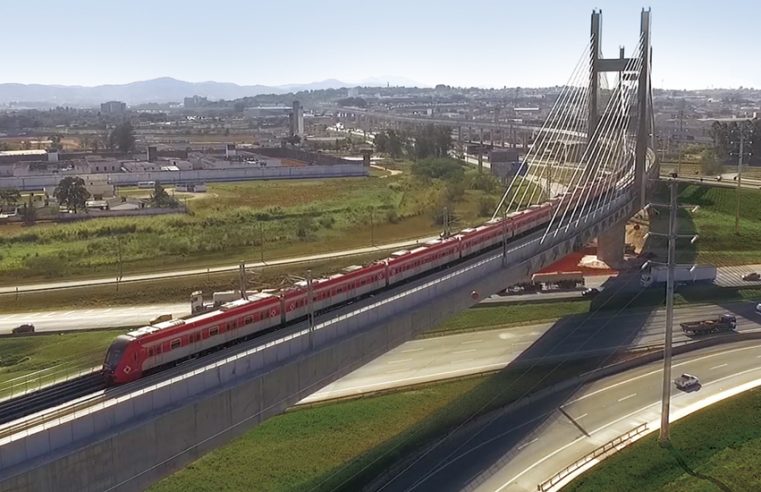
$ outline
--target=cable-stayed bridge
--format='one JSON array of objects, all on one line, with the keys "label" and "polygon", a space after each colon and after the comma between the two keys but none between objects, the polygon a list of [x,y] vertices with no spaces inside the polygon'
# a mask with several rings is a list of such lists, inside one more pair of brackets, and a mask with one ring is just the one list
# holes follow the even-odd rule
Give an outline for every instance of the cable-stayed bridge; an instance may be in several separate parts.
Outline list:
[{"label": "cable-stayed bridge", "polygon": [[[602,259],[613,264],[623,259],[625,221],[644,205],[649,181],[658,174],[652,145],[650,13],[643,11],[640,37],[631,57],[603,58],[600,52],[600,13],[593,13],[590,37],[544,125],[536,131],[534,142],[486,227],[454,236],[461,254],[450,262],[304,321],[291,324],[229,350],[207,356],[120,387],[100,391],[0,426],[0,490],[138,490],[289,406],[372,359],[477,302],[481,298],[519,282],[597,237]],[[493,233],[497,227],[497,239],[485,247],[464,253],[465,243],[485,230]],[[601,84],[602,74],[612,74],[614,81]],[[520,234],[513,232],[519,223],[529,223]]]}]

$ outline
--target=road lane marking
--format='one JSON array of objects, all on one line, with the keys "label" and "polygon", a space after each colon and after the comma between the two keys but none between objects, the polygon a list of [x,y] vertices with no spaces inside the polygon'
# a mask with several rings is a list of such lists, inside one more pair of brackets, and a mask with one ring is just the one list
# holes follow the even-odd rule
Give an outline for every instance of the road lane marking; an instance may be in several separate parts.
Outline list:
[{"label": "road lane marking", "polygon": [[478,350],[476,349],[465,349],[467,350],[463,350],[455,351],[451,352],[451,354],[459,354],[475,352]]},{"label": "road lane marking", "polygon": [[387,361],[386,364],[395,364],[407,362],[413,360],[408,358],[409,359],[401,359],[397,360]]},{"label": "road lane marking", "polygon": [[628,395],[624,397],[618,399],[617,401],[620,402],[624,401],[633,397],[637,395],[637,393],[633,393],[633,394]]},{"label": "road lane marking", "polygon": [[[506,482],[494,492],[500,492],[521,477],[542,463],[573,445],[585,439],[585,437],[579,437],[556,450],[534,463]],[[607,423],[595,429],[590,431],[590,435],[593,435],[620,422],[628,419],[639,413],[644,412],[660,403],[659,401],[654,401],[647,405],[625,415],[617,419]],[[707,382],[706,385],[714,384],[720,381],[739,376],[743,374],[760,370],[757,368],[752,368],[747,370],[721,378],[711,382]],[[723,353],[735,352],[731,350]],[[661,372],[659,370],[653,372]]]},{"label": "road lane marking", "polygon": [[[652,374],[661,372],[663,370],[659,368],[627,379],[610,385],[591,392],[573,400],[567,402],[563,404],[564,408],[574,403],[616,387],[626,384],[630,384],[632,381],[646,377]],[[672,367],[677,367],[685,364],[692,363],[709,358],[728,354],[740,351],[755,349],[759,348],[758,343],[750,346],[734,349],[724,352],[718,352],[691,359],[687,359],[681,362],[675,363]]]},{"label": "road lane marking", "polygon": [[401,353],[406,353],[422,351],[424,349],[421,347],[419,348],[414,348],[403,350],[402,349]]},{"label": "road lane marking", "polygon": [[710,370],[713,370],[728,366],[728,363],[724,363],[710,368]]},{"label": "road lane marking", "polygon": [[476,340],[466,341],[461,343],[461,345],[471,344],[483,342],[483,339],[478,339]]},{"label": "road lane marking", "polygon": [[523,444],[519,445],[517,449],[520,450],[537,441],[538,441],[539,438],[534,438],[534,439],[530,441]]},{"label": "road lane marking", "polygon": [[577,417],[575,417],[575,421],[576,419],[577,421],[582,419],[586,417],[587,415],[588,417],[588,413],[585,413]]}]

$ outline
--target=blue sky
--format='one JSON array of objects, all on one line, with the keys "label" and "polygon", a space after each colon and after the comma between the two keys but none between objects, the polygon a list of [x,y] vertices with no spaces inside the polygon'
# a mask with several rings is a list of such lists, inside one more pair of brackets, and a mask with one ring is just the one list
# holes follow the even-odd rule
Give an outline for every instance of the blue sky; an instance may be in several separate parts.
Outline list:
[{"label": "blue sky", "polygon": [[[588,38],[591,9],[603,9],[603,48],[605,56],[617,56],[619,44],[631,49],[638,38],[640,9],[649,5],[630,0],[466,0],[380,0],[372,2],[357,0],[218,0],[213,2],[166,0],[3,0],[0,4],[3,27],[0,31],[0,82],[95,85],[127,82],[166,76],[192,81],[210,80],[269,85],[309,82],[332,78],[353,82],[375,77],[402,77],[424,83],[491,87],[556,85],[566,81]],[[672,88],[761,87],[761,66],[756,57],[761,48],[761,37],[755,34],[761,25],[761,1],[650,0],[653,14],[654,86]]]}]

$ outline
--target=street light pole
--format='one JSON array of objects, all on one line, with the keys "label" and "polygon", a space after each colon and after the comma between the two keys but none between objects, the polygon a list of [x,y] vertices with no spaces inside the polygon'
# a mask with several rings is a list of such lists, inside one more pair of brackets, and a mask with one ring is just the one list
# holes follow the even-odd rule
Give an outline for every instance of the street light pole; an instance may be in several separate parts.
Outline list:
[{"label": "street light pole", "polygon": [[737,179],[736,196],[736,206],[735,229],[735,234],[738,235],[740,234],[739,222],[740,212],[740,196],[741,182],[743,161],[744,149],[744,134],[741,127],[740,136],[739,148],[738,167]]},{"label": "street light pole", "polygon": [[371,246],[374,246],[374,209],[372,206],[370,209],[370,222],[371,242]]},{"label": "street light pole", "polygon": [[672,344],[673,336],[673,308],[674,286],[675,248],[677,237],[677,205],[678,183],[675,178],[669,183],[670,191],[668,249],[667,283],[666,288],[666,328],[664,350],[664,358],[661,419],[661,426],[658,440],[661,445],[668,445],[670,441],[670,432],[669,421],[670,413],[671,381]]}]

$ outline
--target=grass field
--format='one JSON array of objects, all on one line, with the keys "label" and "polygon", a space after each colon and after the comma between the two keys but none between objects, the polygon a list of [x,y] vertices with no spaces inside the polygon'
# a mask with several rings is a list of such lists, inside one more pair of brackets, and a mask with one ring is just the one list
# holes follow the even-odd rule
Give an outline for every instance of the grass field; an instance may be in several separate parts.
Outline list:
[{"label": "grass field", "polygon": [[677,422],[671,428],[673,449],[662,449],[657,443],[657,432],[635,443],[629,448],[607,459],[563,489],[569,491],[601,491],[606,490],[627,491],[631,490],[697,492],[720,490],[729,491],[748,491],[761,490],[761,411],[761,389],[757,388],[734,398],[719,402]]},{"label": "grass field", "polygon": [[564,300],[509,304],[497,306],[480,306],[469,309],[449,319],[442,324],[426,332],[426,336],[439,336],[466,331],[507,328],[515,326],[554,320],[569,315],[585,313],[589,311],[590,301],[579,299],[568,301]]},{"label": "grass field", "polygon": [[4,337],[0,338],[0,397],[15,389],[24,389],[28,383],[29,387],[61,378],[69,374],[102,365],[107,346],[124,330],[100,330],[88,332],[72,333],[57,335],[47,335]]},{"label": "grass field", "polygon": [[[681,205],[700,206],[695,213],[684,209],[679,212],[679,234],[699,234],[699,239],[694,245],[685,240],[679,242],[677,250],[677,261],[683,263],[697,262],[725,266],[757,263],[761,263],[761,190],[740,189],[740,235],[735,235],[736,190],[732,189],[689,185],[680,185],[679,201]],[[652,220],[651,227],[657,231],[666,232],[668,220],[665,211]],[[650,243],[660,258],[665,259],[666,246],[664,240],[653,238]],[[656,193],[656,200],[662,203],[667,202],[668,196],[664,187]]]},{"label": "grass field", "polygon": [[590,363],[569,365],[553,372],[553,367],[540,367],[528,373],[518,370],[505,370],[493,375],[431,385],[412,390],[304,409],[298,409],[270,419],[227,445],[206,455],[186,468],[161,481],[149,489],[154,492],[240,490],[283,491],[312,490],[361,490],[362,486],[398,459],[467,419],[514,401],[537,387],[540,381],[547,385],[592,368]]},{"label": "grass field", "polygon": [[[31,227],[0,226],[0,281],[15,282],[60,277],[89,277],[115,274],[120,264],[124,274],[170,269],[227,264],[243,259],[271,259],[361,247],[438,234],[442,228],[433,221],[448,185],[440,179],[422,179],[412,176],[407,163],[396,163],[404,172],[396,176],[314,180],[256,181],[209,185],[208,196],[187,200],[188,214],[145,217],[103,218],[67,224],[42,223]],[[495,202],[500,195],[498,187],[489,191],[467,187],[450,208],[453,229],[486,221],[484,200]],[[470,182],[475,171],[468,170],[463,181]]]},{"label": "grass field", "polygon": [[[191,292],[201,290],[208,295],[215,291],[239,289],[239,279],[238,272],[233,273],[219,273],[137,282],[121,283],[117,289],[115,284],[47,291],[21,293],[17,296],[13,294],[0,294],[0,313],[23,312],[60,309],[78,309],[95,307],[189,301]],[[249,289],[258,289],[279,285],[286,280],[286,274],[306,275],[306,269],[311,269],[314,276],[336,272],[349,265],[363,264],[387,255],[382,252],[306,263],[288,266],[278,266],[259,268],[249,275]]]}]

